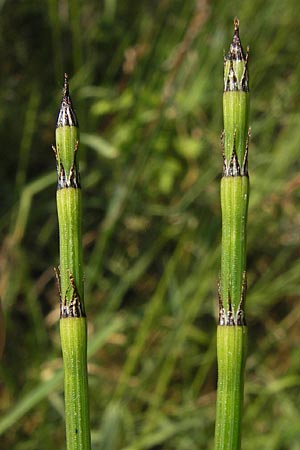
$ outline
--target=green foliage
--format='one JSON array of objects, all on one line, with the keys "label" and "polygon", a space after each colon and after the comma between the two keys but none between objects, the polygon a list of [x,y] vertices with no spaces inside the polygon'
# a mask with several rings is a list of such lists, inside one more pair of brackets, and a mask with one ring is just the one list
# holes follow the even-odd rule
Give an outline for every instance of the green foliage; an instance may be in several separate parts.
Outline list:
[{"label": "green foliage", "polygon": [[89,362],[93,448],[136,450],[140,449],[193,450],[212,448],[215,418],[217,281],[220,264],[220,217],[219,178],[222,166],[221,148],[223,64],[219,62],[231,32],[234,15],[240,19],[243,42],[250,44],[251,102],[250,122],[252,133],[249,160],[251,187],[248,222],[248,286],[247,307],[249,346],[245,377],[245,402],[243,450],[259,448],[297,450],[299,446],[299,267],[299,164],[300,130],[299,52],[300,30],[297,0],[238,3],[195,1],[62,1],[0,2],[1,16],[0,132],[1,138],[0,294],[6,316],[7,340],[1,367],[0,448],[58,450],[65,447],[63,414],[62,367],[58,325],[59,309],[53,266],[58,264],[54,161],[53,152],[55,119],[64,72],[68,72],[82,135],[80,162],[83,182],[85,286],[85,301],[89,322]]}]

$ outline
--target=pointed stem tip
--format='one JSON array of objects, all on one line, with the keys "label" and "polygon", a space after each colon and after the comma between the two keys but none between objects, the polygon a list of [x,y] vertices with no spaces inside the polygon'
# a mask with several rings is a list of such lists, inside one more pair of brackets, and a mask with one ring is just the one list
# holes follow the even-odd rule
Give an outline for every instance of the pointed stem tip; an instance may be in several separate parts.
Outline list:
[{"label": "pointed stem tip", "polygon": [[224,62],[224,91],[242,91],[247,92],[249,91],[248,72],[247,68],[249,55],[249,50],[247,46],[247,52],[245,53],[242,46],[239,34],[239,21],[236,17],[234,20],[234,32],[232,40],[230,45],[229,52],[225,55]]},{"label": "pointed stem tip", "polygon": [[244,61],[246,58],[245,54],[242,47],[239,35],[239,22],[238,18],[234,18],[234,32],[232,41],[228,55],[227,54],[227,59],[237,60],[240,61]]},{"label": "pointed stem tip", "polygon": [[64,75],[64,80],[63,95],[64,97],[68,97],[69,95],[69,88],[68,79],[68,75],[66,72]]},{"label": "pointed stem tip", "polygon": [[61,103],[60,108],[57,119],[56,127],[71,126],[79,127],[78,121],[72,102],[69,92],[68,74],[66,72],[64,75],[64,79],[63,94]]},{"label": "pointed stem tip", "polygon": [[238,35],[239,35],[239,20],[236,16],[234,20],[234,24],[235,34]]}]

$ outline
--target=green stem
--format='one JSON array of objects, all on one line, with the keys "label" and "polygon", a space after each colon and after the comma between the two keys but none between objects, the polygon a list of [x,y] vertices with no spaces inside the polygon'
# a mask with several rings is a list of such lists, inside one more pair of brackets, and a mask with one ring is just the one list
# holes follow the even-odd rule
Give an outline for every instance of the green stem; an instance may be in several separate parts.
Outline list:
[{"label": "green stem", "polygon": [[90,435],[88,391],[87,360],[87,327],[84,303],[81,223],[82,219],[81,204],[81,192],[79,170],[77,155],[79,139],[78,123],[69,94],[67,76],[65,75],[64,92],[57,120],[56,137],[56,147],[54,151],[56,156],[58,177],[57,192],[57,206],[59,226],[60,246],[60,268],[58,276],[60,295],[60,333],[64,367],[65,406],[67,445],[68,450],[91,450]]},{"label": "green stem", "polygon": [[239,36],[239,22],[235,18],[235,30],[229,52],[224,61],[224,87],[223,102],[224,122],[223,145],[223,171],[221,183],[222,237],[221,273],[219,289],[219,324],[217,332],[218,383],[215,440],[215,450],[239,450],[241,445],[241,426],[243,397],[244,371],[247,341],[247,330],[244,310],[246,293],[246,233],[249,192],[248,163],[248,143],[249,137],[248,126],[249,102],[248,71],[247,73],[248,53],[244,55]]},{"label": "green stem", "polygon": [[88,383],[86,365],[87,354],[86,341],[87,330],[86,327],[86,319],[82,317],[78,318],[62,319],[60,322],[60,330],[62,349],[64,364],[64,388],[65,392],[67,448],[71,450],[79,449],[84,450],[90,449],[90,430],[89,421],[88,396]]},{"label": "green stem", "polygon": [[240,424],[242,416],[243,393],[244,375],[243,377],[244,370],[247,340],[247,327],[243,326],[218,326],[217,331],[217,344],[218,366],[219,375],[218,382],[218,395],[216,419],[215,442],[215,448],[219,450],[227,450],[240,448],[241,440],[241,429]]},{"label": "green stem", "polygon": [[222,218],[222,245],[221,268],[221,296],[225,314],[224,321],[226,322],[231,309],[231,313],[235,315],[234,320],[237,320],[237,314],[244,313],[242,304],[245,296],[246,282],[245,276],[246,266],[246,228],[248,204],[249,192],[249,180],[247,176],[238,176],[236,177],[223,177],[221,181],[221,196]]}]

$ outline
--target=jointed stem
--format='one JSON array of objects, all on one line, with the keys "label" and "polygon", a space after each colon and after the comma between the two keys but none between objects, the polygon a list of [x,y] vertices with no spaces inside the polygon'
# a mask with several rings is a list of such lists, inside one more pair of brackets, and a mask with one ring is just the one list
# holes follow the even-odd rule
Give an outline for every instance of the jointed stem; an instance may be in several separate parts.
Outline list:
[{"label": "jointed stem", "polygon": [[67,446],[68,450],[91,450],[90,435],[88,391],[87,364],[87,328],[84,304],[81,223],[82,218],[81,207],[81,190],[77,155],[79,138],[78,123],[69,94],[67,76],[65,76],[64,92],[57,120],[55,153],[57,164],[58,179],[57,190],[57,206],[59,226],[60,246],[60,269],[58,273],[60,297],[60,332],[64,366],[65,403],[66,421]]},{"label": "jointed stem", "polygon": [[223,173],[221,183],[222,237],[221,273],[219,291],[219,323],[217,333],[218,379],[217,408],[215,438],[215,450],[239,450],[241,443],[241,424],[242,414],[244,369],[247,341],[247,330],[244,310],[246,293],[246,232],[249,190],[248,165],[248,146],[249,136],[248,127],[249,93],[247,65],[248,61],[248,52],[244,55],[239,36],[239,24],[236,18],[234,35],[229,52],[224,61],[224,88],[223,101],[224,121],[223,144]]}]

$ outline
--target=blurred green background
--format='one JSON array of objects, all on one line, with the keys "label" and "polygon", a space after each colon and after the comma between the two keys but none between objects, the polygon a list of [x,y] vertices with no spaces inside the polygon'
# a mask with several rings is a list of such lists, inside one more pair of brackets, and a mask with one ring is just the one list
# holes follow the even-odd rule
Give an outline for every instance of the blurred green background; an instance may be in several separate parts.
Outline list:
[{"label": "blurred green background", "polygon": [[65,449],[62,365],[58,328],[59,306],[53,268],[58,264],[58,237],[55,198],[56,177],[54,157],[51,150],[64,73],[68,71],[72,96],[81,127],[80,157],[84,198],[84,244],[86,303],[89,323],[89,374],[93,449],[106,450],[196,450],[213,448],[216,383],[216,360],[215,339],[217,308],[217,285],[220,262],[220,218],[219,185],[222,162],[221,154],[223,49],[228,49],[233,34],[233,18],[239,17],[242,45],[250,44],[251,122],[252,134],[249,159],[251,186],[248,231],[248,301],[249,348],[246,372],[243,449],[300,450],[299,296],[300,158],[300,17],[298,0],[213,1],[207,0],[40,0],[0,0],[0,129],[1,141],[0,290],[7,327],[6,347],[0,370],[0,446],[2,450]]}]

